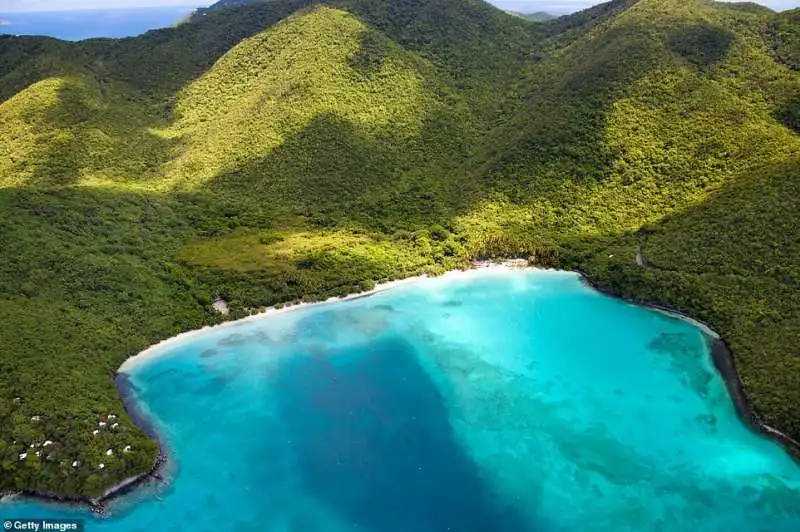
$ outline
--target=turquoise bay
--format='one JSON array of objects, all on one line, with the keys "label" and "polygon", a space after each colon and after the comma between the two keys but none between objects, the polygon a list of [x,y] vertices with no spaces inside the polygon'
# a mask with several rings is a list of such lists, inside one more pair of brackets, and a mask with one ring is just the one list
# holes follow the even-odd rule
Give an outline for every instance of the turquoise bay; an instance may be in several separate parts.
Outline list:
[{"label": "turquoise bay", "polygon": [[83,517],[88,530],[341,531],[406,532],[410,531],[707,530],[800,530],[800,468],[778,445],[747,429],[737,417],[722,380],[713,368],[703,332],[689,323],[604,296],[585,285],[575,273],[490,268],[403,283],[368,297],[304,307],[208,330],[167,346],[162,354],[128,370],[137,401],[152,420],[170,453],[169,482],[160,487],[140,490],[113,503],[106,518],[96,518],[82,511],[20,500],[0,505],[0,517]]}]

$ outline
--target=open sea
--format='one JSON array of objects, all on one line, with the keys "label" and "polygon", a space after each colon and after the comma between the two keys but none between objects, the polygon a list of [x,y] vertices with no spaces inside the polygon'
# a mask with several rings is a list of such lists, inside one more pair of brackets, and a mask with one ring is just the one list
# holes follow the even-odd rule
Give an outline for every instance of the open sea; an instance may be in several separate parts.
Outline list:
[{"label": "open sea", "polygon": [[654,531],[800,531],[800,467],[775,443],[747,429],[737,417],[722,380],[713,367],[703,332],[688,323],[608,297],[588,288],[575,273],[488,268],[405,283],[369,297],[304,307],[206,331],[166,347],[164,353],[129,369],[137,400],[170,448],[169,481],[159,487],[145,488],[114,502],[106,518],[36,502],[18,501],[0,506],[0,517],[82,517],[91,531],[447,532]]},{"label": "open sea", "polygon": [[195,8],[185,6],[173,7],[124,8],[69,11],[37,12],[21,12],[3,13],[0,0],[0,34],[49,36],[65,40],[75,41],[97,37],[118,38],[136,36],[152,29],[168,27],[176,24],[188,16]]}]

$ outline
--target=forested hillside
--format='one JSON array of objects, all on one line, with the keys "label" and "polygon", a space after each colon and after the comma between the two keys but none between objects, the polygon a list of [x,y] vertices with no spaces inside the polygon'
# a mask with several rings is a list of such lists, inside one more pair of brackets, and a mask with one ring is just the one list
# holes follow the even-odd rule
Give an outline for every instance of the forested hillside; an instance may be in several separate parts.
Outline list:
[{"label": "forested hillside", "polygon": [[525,13],[514,11],[508,11],[509,13],[526,19],[531,21],[540,22],[548,21],[558,17],[545,12],[541,12]]},{"label": "forested hillside", "polygon": [[[538,265],[578,269],[616,294],[676,308],[711,324],[730,345],[753,406],[766,422],[797,439],[800,435],[800,228],[800,9],[778,14],[760,6],[693,0],[618,0],[547,22],[526,21],[477,0],[298,0],[224,1],[177,27],[122,40],[98,39],[74,43],[31,37],[0,37],[0,386],[0,490],[23,489],[95,496],[124,478],[149,468],[158,450],[124,412],[112,378],[124,359],[161,339],[225,319],[210,308],[217,296],[229,301],[234,319],[261,307],[298,300],[315,300],[366,289],[377,281],[468,266],[476,258],[523,257]],[[99,421],[110,413],[119,416],[119,427],[92,435]],[[38,456],[23,451],[46,440],[55,442]],[[133,452],[106,457],[105,450],[128,446]]]}]

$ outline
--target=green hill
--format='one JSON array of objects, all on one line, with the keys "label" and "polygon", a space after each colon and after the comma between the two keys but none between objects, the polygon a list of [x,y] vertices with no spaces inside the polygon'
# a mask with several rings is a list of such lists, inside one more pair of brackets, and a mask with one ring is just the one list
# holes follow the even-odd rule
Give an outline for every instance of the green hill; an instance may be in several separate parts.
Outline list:
[{"label": "green hill", "polygon": [[521,13],[511,11],[510,13],[532,21],[538,22],[542,22],[552,20],[558,17],[546,12]]},{"label": "green hill", "polygon": [[[233,319],[260,307],[298,300],[314,300],[366,289],[377,281],[465,266],[478,257],[526,257],[536,264],[578,269],[617,294],[677,308],[710,323],[729,343],[756,411],[770,424],[800,439],[800,289],[800,228],[795,224],[800,186],[798,14],[702,0],[619,0],[536,25],[475,0],[331,1],[273,0],[265,2],[226,1],[198,12],[185,24],[130,39],[68,43],[44,38],[0,36],[0,344],[0,489],[29,489],[91,496],[151,465],[157,449],[124,412],[112,379],[122,360],[155,342],[224,319],[210,309],[216,296],[230,301]],[[54,440],[47,457],[17,459],[25,443]],[[91,435],[99,417],[110,412],[120,416],[120,430]],[[101,453],[127,444],[134,452],[109,460]],[[104,471],[90,466],[104,457]]]},{"label": "green hill", "polygon": [[775,17],[769,26],[770,46],[776,59],[783,64],[795,71],[800,71],[800,8],[784,12]]}]

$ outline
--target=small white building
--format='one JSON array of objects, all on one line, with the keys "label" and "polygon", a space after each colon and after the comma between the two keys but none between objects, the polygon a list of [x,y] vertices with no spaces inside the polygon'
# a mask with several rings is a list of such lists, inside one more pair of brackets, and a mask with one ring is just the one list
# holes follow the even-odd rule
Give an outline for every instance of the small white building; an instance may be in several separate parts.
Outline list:
[{"label": "small white building", "polygon": [[19,460],[25,460],[28,454],[27,452],[24,452],[19,454]]},{"label": "small white building", "polygon": [[36,415],[35,415],[31,417],[31,421],[40,421],[41,417],[42,416]]},{"label": "small white building", "polygon": [[106,422],[102,421],[101,420],[98,424],[98,426],[102,428],[106,426],[107,424]]},{"label": "small white building", "polygon": [[78,461],[73,461],[72,463],[72,467],[74,468],[78,468],[80,466],[80,462]]},{"label": "small white building", "polygon": [[105,464],[104,463],[100,463],[98,466],[98,469],[103,469],[105,468]]},{"label": "small white building", "polygon": [[112,420],[116,419],[117,416],[113,414],[109,414],[107,417],[108,420]]},{"label": "small white building", "polygon": [[96,429],[91,433],[95,436],[99,434],[99,430]]},{"label": "small white building", "polygon": [[229,315],[230,311],[229,305],[224,299],[220,298],[216,298],[212,305],[212,309],[216,312],[223,315]]},{"label": "small white building", "polygon": [[132,446],[128,445],[124,447],[123,452],[125,453],[129,453],[131,451],[131,447]]},{"label": "small white building", "polygon": [[44,442],[43,446],[46,447],[52,445],[54,442],[50,440],[48,440]]},{"label": "small white building", "polygon": [[113,449],[109,449],[106,451],[106,455],[108,456],[112,456],[113,454]]}]

